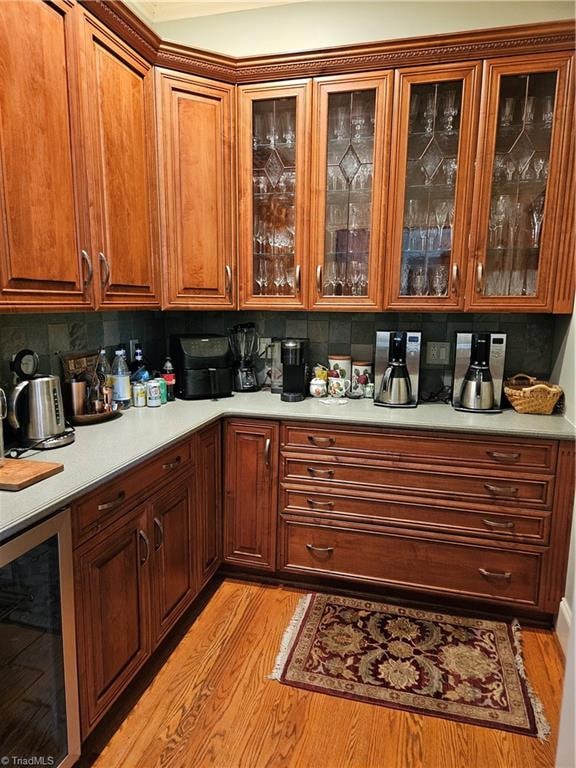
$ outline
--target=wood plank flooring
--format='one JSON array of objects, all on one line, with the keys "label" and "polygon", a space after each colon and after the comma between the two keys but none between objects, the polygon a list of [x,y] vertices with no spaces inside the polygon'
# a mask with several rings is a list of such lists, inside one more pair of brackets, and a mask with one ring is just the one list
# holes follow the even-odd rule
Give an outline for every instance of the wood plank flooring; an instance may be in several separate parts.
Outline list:
[{"label": "wood plank flooring", "polygon": [[413,714],[291,688],[268,679],[284,632],[303,590],[284,586],[261,585],[225,579],[114,733],[110,732],[118,723],[110,723],[90,745],[91,754],[81,765],[104,768],[376,768],[553,768],[556,745],[564,661],[552,631],[523,628],[526,672],[542,702],[553,731],[549,741],[541,743],[535,738]]}]

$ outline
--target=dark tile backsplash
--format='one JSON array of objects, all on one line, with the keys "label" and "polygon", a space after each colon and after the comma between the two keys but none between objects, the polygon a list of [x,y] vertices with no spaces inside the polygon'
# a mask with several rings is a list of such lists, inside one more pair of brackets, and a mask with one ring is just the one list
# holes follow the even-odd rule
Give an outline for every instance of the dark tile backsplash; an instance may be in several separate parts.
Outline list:
[{"label": "dark tile backsplash", "polygon": [[328,354],[351,354],[355,358],[372,359],[376,330],[421,330],[423,335],[421,377],[423,389],[431,391],[450,383],[452,362],[447,367],[427,366],[425,360],[425,342],[430,341],[449,341],[453,345],[456,332],[487,331],[507,333],[506,375],[522,372],[548,379],[552,370],[555,327],[555,319],[553,315],[511,314],[354,313],[259,312],[135,312],[102,312],[59,314],[0,314],[0,384],[6,388],[11,389],[10,359],[21,348],[30,348],[40,354],[41,372],[61,373],[58,352],[96,350],[102,343],[108,348],[111,358],[113,349],[119,344],[128,345],[129,339],[138,338],[143,345],[147,356],[155,366],[160,366],[166,351],[167,337],[173,333],[225,333],[234,323],[254,321],[262,337],[291,336],[310,338],[310,362],[326,363]]}]

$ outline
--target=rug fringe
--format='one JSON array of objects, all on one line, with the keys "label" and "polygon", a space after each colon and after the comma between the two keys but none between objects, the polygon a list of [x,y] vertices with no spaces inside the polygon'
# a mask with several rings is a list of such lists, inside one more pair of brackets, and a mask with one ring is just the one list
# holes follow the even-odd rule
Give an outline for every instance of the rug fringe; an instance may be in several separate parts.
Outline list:
[{"label": "rug fringe", "polygon": [[551,730],[550,725],[545,715],[543,706],[541,701],[534,691],[526,675],[522,651],[522,639],[520,623],[515,618],[511,626],[514,643],[515,657],[515,661],[518,672],[524,682],[534,713],[537,731],[537,736],[540,741],[547,741]]},{"label": "rug fringe", "polygon": [[286,664],[288,656],[296,638],[298,629],[305,614],[313,595],[307,593],[299,602],[293,616],[284,633],[272,673],[268,675],[268,679],[279,680]]}]

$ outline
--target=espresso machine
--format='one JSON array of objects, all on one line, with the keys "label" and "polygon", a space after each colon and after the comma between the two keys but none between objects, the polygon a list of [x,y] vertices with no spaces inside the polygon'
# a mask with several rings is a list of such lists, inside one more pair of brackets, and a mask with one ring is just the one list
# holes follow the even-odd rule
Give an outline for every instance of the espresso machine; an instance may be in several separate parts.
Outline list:
[{"label": "espresso machine", "polygon": [[498,333],[457,333],[456,338],[456,348],[452,403],[455,410],[485,413],[500,413],[506,345],[506,334]]},{"label": "espresso machine", "polygon": [[380,406],[402,408],[416,407],[418,402],[419,375],[421,340],[421,332],[411,331],[377,331],[376,336],[375,369],[375,387],[374,404]]},{"label": "espresso machine", "polygon": [[236,324],[229,332],[230,347],[233,353],[235,369],[234,378],[234,389],[238,392],[254,392],[260,389],[257,380],[255,365],[258,354],[259,337],[254,323]]},{"label": "espresso machine", "polygon": [[307,391],[306,368],[305,356],[308,339],[285,338],[281,342],[282,382],[281,400],[289,402],[298,402],[304,400]]}]

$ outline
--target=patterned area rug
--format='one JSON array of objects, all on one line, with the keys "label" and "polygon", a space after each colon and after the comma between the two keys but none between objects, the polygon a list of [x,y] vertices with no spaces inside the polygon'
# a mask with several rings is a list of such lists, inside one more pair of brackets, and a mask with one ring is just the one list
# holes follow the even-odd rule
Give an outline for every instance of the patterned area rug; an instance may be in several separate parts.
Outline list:
[{"label": "patterned area rug", "polygon": [[512,624],[468,618],[345,597],[311,594],[302,599],[287,630],[271,677],[289,685],[366,702],[539,737],[545,739],[549,730],[542,708],[525,677],[520,645],[520,629],[517,621]]}]

